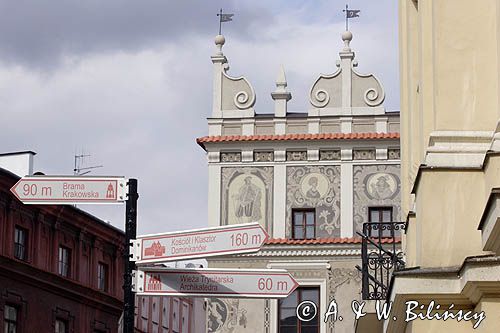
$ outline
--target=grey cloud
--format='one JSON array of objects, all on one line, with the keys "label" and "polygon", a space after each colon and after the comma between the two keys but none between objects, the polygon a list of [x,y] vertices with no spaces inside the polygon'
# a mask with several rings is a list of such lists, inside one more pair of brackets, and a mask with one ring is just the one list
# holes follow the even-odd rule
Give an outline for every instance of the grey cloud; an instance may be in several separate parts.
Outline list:
[{"label": "grey cloud", "polygon": [[249,30],[252,26],[264,20],[268,22],[273,19],[267,10],[233,0],[213,1],[192,0],[174,1],[160,0],[138,1],[112,0],[101,1],[95,0],[52,0],[38,1],[16,0],[0,0],[0,61],[18,64],[29,67],[44,68],[57,66],[63,57],[68,56],[111,51],[121,51],[132,52],[162,44],[175,42],[184,36],[192,34],[214,36],[218,29],[217,12],[220,7],[236,14],[230,28],[231,34],[252,38]]},{"label": "grey cloud", "polygon": [[[92,155],[92,165],[103,164],[104,168],[96,170],[91,174],[122,175],[139,179],[139,233],[163,232],[170,230],[206,227],[207,218],[207,164],[204,152],[195,142],[195,138],[207,134],[206,118],[211,112],[212,70],[210,56],[215,48],[212,41],[218,27],[216,13],[220,6],[235,14],[234,21],[225,25],[226,44],[223,52],[228,56],[233,76],[246,75],[257,92],[256,112],[273,112],[273,102],[270,96],[280,63],[285,65],[290,90],[293,94],[290,111],[305,111],[308,106],[308,89],[319,73],[333,71],[342,43],[339,36],[343,26],[340,4],[330,1],[307,2],[297,1],[266,2],[259,0],[238,1],[134,0],[126,1],[98,0],[0,0],[0,122],[13,124],[0,131],[1,151],[36,150],[35,169],[51,174],[67,174],[72,172],[74,151],[83,148]],[[393,0],[378,0],[373,12],[368,6],[375,6],[373,1],[350,0],[349,6],[354,8],[359,4],[363,16],[353,22],[354,46],[362,72],[373,72],[379,76],[393,105],[397,105],[396,5]],[[88,210],[123,229],[123,206],[81,206]],[[39,69],[50,70],[49,75],[40,74]],[[386,31],[392,31],[390,40]]]}]

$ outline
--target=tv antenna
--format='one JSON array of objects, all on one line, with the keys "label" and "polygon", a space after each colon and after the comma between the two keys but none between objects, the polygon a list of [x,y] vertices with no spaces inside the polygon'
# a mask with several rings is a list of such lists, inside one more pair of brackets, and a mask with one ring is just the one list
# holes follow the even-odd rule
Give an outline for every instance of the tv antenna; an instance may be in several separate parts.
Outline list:
[{"label": "tv antenna", "polygon": [[88,154],[83,154],[83,153],[78,155],[74,155],[74,175],[77,176],[81,176],[89,173],[94,169],[103,167],[103,165],[92,166],[88,167],[83,167],[85,161],[83,160],[87,157],[89,157],[92,155]]}]

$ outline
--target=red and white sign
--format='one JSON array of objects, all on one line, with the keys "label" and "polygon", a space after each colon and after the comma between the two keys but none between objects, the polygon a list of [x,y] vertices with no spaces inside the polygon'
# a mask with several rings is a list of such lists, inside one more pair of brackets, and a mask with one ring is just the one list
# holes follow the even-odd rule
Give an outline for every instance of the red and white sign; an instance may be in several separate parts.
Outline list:
[{"label": "red and white sign", "polygon": [[31,176],[22,178],[11,188],[11,192],[21,201],[26,204],[55,204],[116,203],[121,202],[126,200],[125,178],[121,177],[53,176]]},{"label": "red and white sign", "polygon": [[141,268],[137,271],[136,292],[139,295],[197,296],[202,297],[237,297],[260,298],[285,298],[298,287],[298,283],[286,270],[270,269],[235,270],[227,269],[185,269],[163,268]]},{"label": "red and white sign", "polygon": [[138,265],[147,263],[172,261],[214,256],[246,253],[258,251],[267,240],[269,236],[261,226],[257,223],[242,224],[211,228],[176,232],[143,236],[139,236],[137,240],[133,241],[132,250]]}]

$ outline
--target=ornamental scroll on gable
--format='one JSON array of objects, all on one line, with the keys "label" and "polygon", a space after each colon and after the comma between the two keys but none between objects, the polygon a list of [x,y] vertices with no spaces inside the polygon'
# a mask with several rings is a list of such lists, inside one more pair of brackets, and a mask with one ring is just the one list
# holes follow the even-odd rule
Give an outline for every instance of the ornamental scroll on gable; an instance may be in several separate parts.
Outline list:
[{"label": "ornamental scroll on gable", "polygon": [[309,111],[309,115],[313,116],[322,115],[368,115],[383,114],[385,111],[382,105],[385,97],[384,89],[377,78],[372,74],[363,75],[354,70],[358,62],[354,60],[355,54],[350,47],[350,43],[353,34],[347,31],[342,34],[342,38],[345,44],[343,49],[339,52],[340,60],[337,61],[337,71],[330,75],[320,75],[313,85],[310,91],[309,96],[312,107]]},{"label": "ornamental scroll on gable", "polygon": [[238,112],[239,110],[243,111],[252,109],[255,102],[255,93],[252,87],[246,78],[242,77],[235,78],[230,76],[224,71],[222,74],[222,112],[233,111]]},{"label": "ornamental scroll on gable", "polygon": [[225,42],[224,36],[218,35],[215,39],[215,43],[217,47],[217,52],[211,58],[214,65],[213,105],[212,118],[240,118],[253,117],[255,114],[254,107],[256,96],[254,90],[246,78],[242,77],[233,77],[226,74],[229,68],[227,60],[222,51],[222,47]]}]

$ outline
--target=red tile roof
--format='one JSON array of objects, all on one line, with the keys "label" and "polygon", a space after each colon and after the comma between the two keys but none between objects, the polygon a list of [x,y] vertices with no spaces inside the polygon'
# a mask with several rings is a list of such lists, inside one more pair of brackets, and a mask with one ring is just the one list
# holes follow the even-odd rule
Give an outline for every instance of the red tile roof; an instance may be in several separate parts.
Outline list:
[{"label": "red tile roof", "polygon": [[[329,238],[307,239],[299,240],[295,239],[277,238],[271,238],[266,241],[265,245],[301,245],[324,244],[361,244],[363,238],[357,237],[351,238]],[[389,244],[393,242],[392,238],[382,238],[381,243],[385,244]],[[398,243],[401,241],[400,238],[396,238],[394,242]],[[377,239],[372,239],[376,244]]]},{"label": "red tile roof", "polygon": [[204,148],[204,143],[232,142],[255,141],[272,141],[303,140],[334,140],[379,139],[400,139],[400,134],[396,132],[392,132],[390,133],[332,133],[310,134],[295,134],[273,135],[242,135],[220,136],[207,136],[196,139],[197,143]]}]

